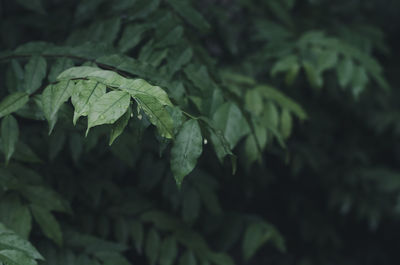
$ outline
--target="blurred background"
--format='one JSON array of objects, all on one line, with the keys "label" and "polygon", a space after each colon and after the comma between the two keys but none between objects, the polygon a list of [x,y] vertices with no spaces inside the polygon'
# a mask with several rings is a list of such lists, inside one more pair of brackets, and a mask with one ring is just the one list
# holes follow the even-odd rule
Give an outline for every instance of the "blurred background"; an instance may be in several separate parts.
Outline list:
[{"label": "blurred background", "polygon": [[[155,264],[150,252],[142,249],[134,235],[132,239],[125,237],[136,217],[130,217],[131,212],[115,209],[131,199],[126,206],[145,203],[141,196],[148,198],[160,209],[174,216],[204,237],[210,249],[228,254],[236,264],[313,265],[395,265],[400,263],[400,86],[400,0],[222,0],[180,1],[24,0],[8,1],[0,0],[0,51],[13,50],[26,42],[41,41],[64,47],[75,47],[87,43],[105,46],[91,60],[105,54],[123,54],[152,65],[157,73],[169,73],[184,48],[191,47],[193,54],[192,65],[206,65],[204,69],[189,67],[174,70],[168,78],[175,85],[166,89],[173,101],[188,113],[207,114],[197,103],[210,95],[199,93],[194,87],[206,77],[213,81],[204,85],[220,88],[226,101],[236,102],[247,120],[255,123],[256,139],[241,133],[231,147],[237,158],[237,173],[232,175],[230,161],[220,164],[210,145],[205,146],[197,167],[185,180],[181,192],[176,188],[168,168],[168,158],[159,156],[158,143],[147,135],[133,142],[128,139],[136,136],[142,125],[131,124],[130,132],[109,149],[100,136],[97,145],[73,131],[72,125],[58,124],[54,132],[64,135],[63,143],[52,141],[43,125],[37,126],[27,122],[26,139],[30,139],[33,148],[50,166],[37,165],[34,169],[46,175],[46,183],[68,200],[76,216],[56,215],[63,229],[137,247],[119,251],[133,264]],[[60,248],[47,240],[35,224],[28,238],[48,260],[43,264],[91,264],[93,255],[72,239]],[[9,88],[11,80],[22,66],[2,64],[0,82]],[[186,256],[180,264],[234,264],[224,259],[203,262],[197,255],[194,261]],[[61,254],[68,250],[76,256],[87,254],[87,258],[71,263],[66,263]],[[141,231],[156,231],[163,237],[166,232],[156,225],[145,223]],[[169,15],[183,28],[181,33],[171,31]],[[101,264],[125,264],[121,260],[110,263],[95,255]],[[196,13],[185,13],[181,7],[190,4]],[[3,208],[0,219],[6,223],[9,212]],[[207,115],[218,121],[214,114],[215,109],[210,108]],[[179,248],[182,253],[191,248],[190,243]],[[175,89],[176,84],[184,84],[185,90]],[[97,195],[93,182],[104,193]],[[73,59],[75,66],[86,62]],[[169,222],[159,217],[154,217],[161,223]],[[262,222],[262,226],[253,225],[255,220]],[[118,27],[111,23],[118,18]],[[59,178],[50,177],[61,172]],[[118,227],[129,227],[121,232]]]}]

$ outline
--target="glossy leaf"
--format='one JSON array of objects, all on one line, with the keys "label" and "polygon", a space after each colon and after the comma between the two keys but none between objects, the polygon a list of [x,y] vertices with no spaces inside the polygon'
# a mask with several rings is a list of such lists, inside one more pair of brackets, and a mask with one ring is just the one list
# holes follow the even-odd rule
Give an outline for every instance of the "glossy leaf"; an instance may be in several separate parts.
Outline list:
[{"label": "glossy leaf", "polygon": [[183,180],[183,178],[191,172],[197,164],[197,160],[200,156],[202,152],[202,148],[203,140],[199,124],[196,120],[189,120],[184,123],[175,140],[173,146],[171,150],[171,169],[174,175],[177,185],[180,186]]}]

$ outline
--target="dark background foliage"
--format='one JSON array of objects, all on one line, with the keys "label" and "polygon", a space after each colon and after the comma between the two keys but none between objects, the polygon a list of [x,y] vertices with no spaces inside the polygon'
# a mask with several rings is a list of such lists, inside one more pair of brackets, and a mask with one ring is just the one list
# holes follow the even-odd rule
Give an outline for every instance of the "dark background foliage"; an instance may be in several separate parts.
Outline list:
[{"label": "dark background foliage", "polygon": [[[400,2],[395,0],[281,0],[236,0],[182,1],[190,7],[178,8],[172,4],[180,1],[112,1],[90,0],[81,1],[37,0],[0,1],[1,27],[0,50],[0,94],[2,99],[20,88],[29,74],[26,65],[31,55],[37,52],[47,60],[46,78],[31,96],[28,107],[16,112],[21,142],[29,146],[17,147],[9,165],[1,164],[0,221],[21,237],[30,241],[46,259],[42,264],[274,264],[325,265],[336,264],[369,265],[398,264],[400,258],[397,247],[400,242],[400,155],[399,151],[400,117],[398,84],[399,66]],[[75,65],[95,66],[117,72],[128,78],[142,78],[166,91],[175,106],[184,112],[186,118],[205,117],[219,127],[215,112],[222,113],[218,105],[237,106],[239,114],[230,116],[238,126],[231,134],[236,141],[223,131],[237,159],[237,172],[232,175],[232,162],[228,159],[219,162],[218,148],[212,145],[212,129],[207,121],[199,120],[203,142],[203,152],[195,168],[184,180],[179,190],[170,169],[171,147],[174,141],[166,140],[156,133],[146,115],[139,119],[131,119],[125,131],[108,147],[108,125],[92,128],[88,138],[84,138],[85,124],[80,120],[74,128],[72,121],[73,110],[71,104],[61,105],[56,126],[50,136],[41,110],[31,106],[36,96],[64,70]],[[116,54],[134,58],[138,64],[128,69],[101,57]],[[10,174],[17,176],[17,188],[6,183]],[[191,55],[182,63],[177,59],[188,47]],[[289,129],[282,129],[285,110],[290,117]],[[278,101],[273,91],[279,91],[288,97]],[[15,49],[28,42],[36,42],[32,48]],[[264,102],[262,92],[266,85],[275,90],[266,92]],[[171,263],[159,252],[170,253]],[[174,133],[182,129],[179,123]]]}]

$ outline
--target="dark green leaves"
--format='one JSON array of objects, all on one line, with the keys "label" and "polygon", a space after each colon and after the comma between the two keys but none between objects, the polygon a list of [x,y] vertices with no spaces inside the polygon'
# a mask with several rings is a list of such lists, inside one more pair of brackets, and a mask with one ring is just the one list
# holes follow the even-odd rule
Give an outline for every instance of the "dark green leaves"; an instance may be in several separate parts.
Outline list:
[{"label": "dark green leaves", "polygon": [[214,114],[213,117],[214,124],[222,131],[225,138],[228,142],[232,150],[235,147],[238,141],[249,132],[249,127],[242,113],[239,108],[235,104],[231,103],[225,103],[224,105],[220,106]]},{"label": "dark green leaves", "polygon": [[32,56],[28,62],[25,66],[25,91],[30,94],[34,93],[41,85],[43,80],[46,75],[47,65],[46,60],[42,57],[36,56]]},{"label": "dark green leaves", "polygon": [[34,204],[32,205],[31,206],[31,210],[34,218],[41,228],[44,234],[60,246],[62,245],[62,232],[59,224],[55,218],[48,209],[42,207]]},{"label": "dark green leaves", "polygon": [[171,169],[173,173],[178,186],[180,186],[183,180],[183,178],[193,170],[196,164],[198,159],[202,152],[202,137],[200,127],[196,120],[190,120],[184,123],[176,138],[173,146],[171,150]]},{"label": "dark green leaves", "polygon": [[27,241],[23,239],[18,236],[12,231],[7,229],[4,225],[0,223],[0,262],[5,264],[18,265],[36,265],[36,259],[44,259],[31,244]]},{"label": "dark green leaves", "polygon": [[2,119],[1,126],[1,137],[3,146],[3,150],[5,154],[5,161],[7,165],[9,161],[15,150],[16,144],[18,140],[19,135],[19,131],[18,124],[16,120],[13,116],[9,115]]},{"label": "dark green leaves", "polygon": [[0,103],[0,117],[3,117],[16,111],[21,108],[28,102],[29,98],[29,97],[26,93],[22,92],[16,92],[14,93],[9,95],[3,99]]}]

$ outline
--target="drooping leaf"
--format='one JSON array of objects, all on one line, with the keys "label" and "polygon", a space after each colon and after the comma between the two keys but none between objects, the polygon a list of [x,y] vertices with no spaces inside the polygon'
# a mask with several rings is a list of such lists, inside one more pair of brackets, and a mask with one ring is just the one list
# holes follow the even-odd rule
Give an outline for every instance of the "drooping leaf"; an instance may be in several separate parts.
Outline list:
[{"label": "drooping leaf", "polygon": [[42,81],[46,75],[47,65],[46,61],[43,57],[37,56],[33,56],[28,62],[25,66],[25,90],[28,94],[32,94],[33,93],[42,85]]},{"label": "drooping leaf", "polygon": [[111,130],[110,136],[109,145],[113,145],[112,144],[117,137],[121,135],[128,124],[129,120],[131,117],[132,113],[131,108],[128,108],[128,111],[113,124]]},{"label": "drooping leaf", "polygon": [[88,80],[81,80],[76,83],[71,99],[71,101],[74,107],[74,115],[73,120],[74,126],[79,118],[79,117],[83,116],[87,116],[89,111],[90,105],[97,100],[106,93],[106,86],[96,81]]},{"label": "drooping leaf", "polygon": [[35,220],[39,225],[41,229],[45,236],[54,241],[57,245],[61,246],[63,238],[62,233],[60,226],[58,222],[48,209],[42,207],[34,204],[30,206],[33,216]]},{"label": "drooping leaf", "polygon": [[281,114],[280,125],[280,130],[282,135],[284,139],[287,139],[290,135],[292,131],[292,118],[289,112],[285,109],[283,109]]},{"label": "drooping leaf", "polygon": [[174,130],[173,124],[174,124],[171,116],[164,105],[155,97],[149,96],[142,94],[137,94],[134,98],[138,103],[139,107],[144,111],[148,118],[151,123],[156,126],[159,133],[163,137],[169,139],[173,138],[173,134]]},{"label": "drooping leaf", "polygon": [[150,265],[155,265],[158,259],[160,250],[161,241],[160,236],[156,230],[155,229],[151,229],[148,233],[146,238],[145,247],[145,253]]},{"label": "drooping leaf", "polygon": [[5,161],[7,165],[9,161],[15,150],[16,144],[18,142],[19,134],[19,129],[17,121],[13,116],[9,115],[2,119],[1,126],[1,137],[3,146],[3,150],[5,154]]},{"label": "drooping leaf", "polygon": [[86,134],[89,132],[89,129],[95,126],[105,124],[111,124],[118,120],[127,110],[129,106],[130,102],[130,97],[129,93],[122,91],[112,91],[105,94],[91,104],[88,115],[88,126]]},{"label": "drooping leaf", "polygon": [[28,102],[29,98],[28,94],[27,94],[23,92],[16,92],[14,93],[9,95],[3,99],[0,103],[0,118],[12,113],[20,109],[21,108]]},{"label": "drooping leaf", "polygon": [[338,80],[341,87],[344,88],[349,84],[353,75],[354,65],[352,59],[348,57],[342,59],[337,66],[337,68]]},{"label": "drooping leaf", "polygon": [[42,94],[42,105],[45,116],[48,121],[49,125],[49,134],[53,130],[55,123],[56,118],[57,120],[57,115],[56,115],[62,104],[68,100],[72,94],[74,89],[74,81],[65,80],[59,82],[55,84],[52,84],[46,87]]},{"label": "drooping leaf", "polygon": [[351,86],[352,84],[351,90],[355,98],[358,98],[359,94],[363,91],[368,82],[369,79],[365,69],[361,66],[358,66],[354,68],[354,69]]},{"label": "drooping leaf", "polygon": [[171,169],[174,175],[177,185],[180,186],[183,180],[183,178],[193,170],[197,163],[197,160],[200,156],[202,152],[202,147],[203,141],[201,132],[199,124],[196,120],[187,120],[183,125],[176,138],[173,146],[171,150]]}]

